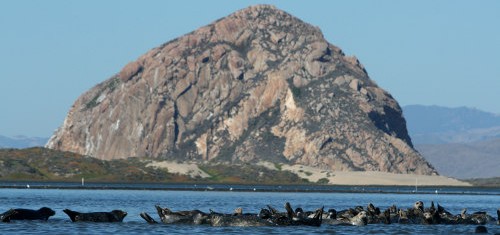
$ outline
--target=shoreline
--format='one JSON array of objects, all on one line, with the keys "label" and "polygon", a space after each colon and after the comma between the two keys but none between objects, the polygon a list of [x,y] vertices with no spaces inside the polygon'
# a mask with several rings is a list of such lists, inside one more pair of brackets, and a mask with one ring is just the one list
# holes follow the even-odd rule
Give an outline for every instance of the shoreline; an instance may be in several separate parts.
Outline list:
[{"label": "shoreline", "polygon": [[290,185],[284,185],[232,184],[197,184],[189,183],[185,184],[179,183],[115,183],[89,183],[83,186],[75,182],[37,182],[18,181],[14,182],[4,182],[0,183],[0,189],[22,189],[29,190],[46,189],[69,190],[141,190],[164,191],[202,191],[225,192],[274,192],[278,193],[282,192],[305,193],[370,193],[393,194],[434,194],[457,195],[500,195],[500,188],[496,187],[451,186],[419,186],[417,190],[414,186],[386,185]]},{"label": "shoreline", "polygon": [[[472,186],[470,183],[461,181],[453,178],[439,175],[428,175],[406,174],[385,172],[373,171],[336,171],[324,169],[298,164],[291,165],[285,164],[279,165],[280,169],[272,162],[261,161],[256,164],[270,170],[279,171],[283,170],[291,172],[302,178],[314,183],[323,181],[331,185],[359,185],[357,186],[372,185],[403,186],[413,186],[417,185],[418,187],[425,186]],[[208,178],[210,175],[199,168],[196,164],[178,163],[167,161],[155,161],[147,165],[168,170],[170,172],[185,175],[192,177]]]}]

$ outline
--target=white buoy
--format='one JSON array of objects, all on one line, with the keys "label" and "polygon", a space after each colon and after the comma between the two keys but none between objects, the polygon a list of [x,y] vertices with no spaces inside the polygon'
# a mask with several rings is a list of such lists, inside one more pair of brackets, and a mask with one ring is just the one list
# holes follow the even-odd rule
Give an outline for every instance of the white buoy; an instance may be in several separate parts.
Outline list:
[{"label": "white buoy", "polygon": [[28,183],[26,186],[29,190],[30,186]]}]

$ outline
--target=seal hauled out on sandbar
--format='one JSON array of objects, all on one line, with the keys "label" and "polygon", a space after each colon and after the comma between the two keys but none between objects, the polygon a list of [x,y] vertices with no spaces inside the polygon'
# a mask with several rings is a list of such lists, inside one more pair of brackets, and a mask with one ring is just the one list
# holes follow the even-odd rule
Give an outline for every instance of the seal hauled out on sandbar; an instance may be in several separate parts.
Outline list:
[{"label": "seal hauled out on sandbar", "polygon": [[48,220],[49,217],[55,215],[55,211],[47,207],[43,207],[37,210],[19,208],[15,209],[11,209],[4,213],[0,215],[0,218],[2,222],[9,222],[12,220]]},{"label": "seal hauled out on sandbar", "polygon": [[64,212],[69,216],[73,223],[74,222],[122,222],[127,213],[121,210],[114,210],[110,212],[97,212],[83,213],[74,211],[67,209],[63,210],[63,212]]}]

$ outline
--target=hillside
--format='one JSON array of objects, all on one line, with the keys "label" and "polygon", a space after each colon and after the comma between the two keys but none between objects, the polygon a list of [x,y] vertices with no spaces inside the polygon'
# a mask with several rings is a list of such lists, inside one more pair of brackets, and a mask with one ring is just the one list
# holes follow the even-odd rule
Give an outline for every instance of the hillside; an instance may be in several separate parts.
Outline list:
[{"label": "hillside", "polygon": [[472,108],[461,107],[457,108],[452,108],[436,106],[411,105],[403,107],[403,112],[408,124],[409,133],[414,144],[417,150],[437,169],[440,174],[461,179],[472,178],[481,178],[496,177],[500,176],[500,132],[500,116],[495,114],[482,111]]},{"label": "hillside", "polygon": [[217,183],[243,183],[274,184],[309,183],[309,182],[288,171],[274,171],[261,166],[245,165],[235,165],[231,166],[212,164],[201,165],[191,168],[192,172],[179,172],[167,168],[157,167],[152,160],[133,158],[107,161],[68,152],[63,152],[42,148],[30,148],[26,149],[0,149],[0,180],[29,181],[80,181],[82,177],[88,182],[132,182],[136,183],[147,182],[184,183],[194,182]]},{"label": "hillside", "polygon": [[498,138],[500,138],[500,115],[482,111],[477,109],[464,107],[452,108],[436,106],[412,105],[402,107],[404,116],[406,120],[409,133],[415,145],[424,144],[461,143],[466,143]]},{"label": "hillside", "polygon": [[47,143],[48,139],[49,138],[19,136],[11,137],[9,137],[0,135],[0,148],[26,148],[30,147],[43,146]]},{"label": "hillside", "polygon": [[318,28],[270,5],[259,5],[246,8],[150,50],[123,68],[120,72],[81,95],[75,102],[62,125],[51,138],[46,147],[53,149],[73,152],[106,160],[134,157],[143,157],[175,161],[205,163],[254,164],[261,161],[292,165],[304,165],[324,170],[345,171],[375,171],[429,175],[438,174],[413,148],[400,107],[394,98],[371,80],[362,64],[354,57],[346,56],[341,49],[327,42]]},{"label": "hillside", "polygon": [[416,147],[419,152],[437,169],[440,174],[460,179],[479,178],[500,177],[500,138],[491,140],[469,143],[456,143],[448,144],[426,145],[417,145]]},{"label": "hillside", "polygon": [[0,149],[0,181],[26,181],[30,182],[37,181],[79,182],[83,177],[87,183],[92,182],[167,183],[209,183],[222,184],[226,183],[235,184],[271,184],[275,185],[294,184],[324,184],[347,185],[413,185],[417,177],[420,185],[467,186],[467,183],[441,176],[383,173],[385,172],[337,172],[320,170],[316,168],[299,165],[284,165],[267,162],[260,162],[256,164],[200,164],[133,158],[106,161],[67,152],[63,152],[42,148],[31,148],[27,149]]}]

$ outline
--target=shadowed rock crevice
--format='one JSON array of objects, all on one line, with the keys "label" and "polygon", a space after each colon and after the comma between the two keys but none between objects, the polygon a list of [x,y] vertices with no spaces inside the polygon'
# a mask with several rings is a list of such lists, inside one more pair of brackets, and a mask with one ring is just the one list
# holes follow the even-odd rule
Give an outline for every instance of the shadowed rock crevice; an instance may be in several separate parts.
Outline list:
[{"label": "shadowed rock crevice", "polygon": [[406,142],[409,146],[413,147],[413,145],[407,131],[406,126],[406,121],[401,114],[401,110],[395,110],[394,108],[387,106],[382,107],[385,112],[381,113],[373,111],[368,114],[368,115],[378,129],[379,129],[390,135],[392,135]]}]

